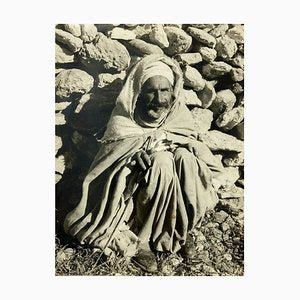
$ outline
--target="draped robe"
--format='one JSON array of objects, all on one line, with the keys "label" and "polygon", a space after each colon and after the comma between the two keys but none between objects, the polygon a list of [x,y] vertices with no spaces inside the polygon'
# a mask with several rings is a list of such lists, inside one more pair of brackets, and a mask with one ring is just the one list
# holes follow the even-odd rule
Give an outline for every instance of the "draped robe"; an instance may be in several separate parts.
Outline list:
[{"label": "draped robe", "polygon": [[[83,182],[81,199],[76,207],[66,217],[64,224],[65,231],[79,241],[101,249],[109,253],[111,249],[117,250],[125,255],[133,255],[139,243],[149,242],[152,247],[159,251],[165,251],[176,252],[184,245],[188,231],[194,227],[204,215],[207,210],[213,208],[218,199],[212,184],[213,177],[224,169],[221,164],[212,154],[205,144],[197,140],[193,119],[188,109],[182,101],[181,94],[183,83],[180,68],[172,59],[162,55],[149,55],[138,62],[130,71],[120,94],[104,135],[101,141],[100,149],[93,162],[88,173]],[[175,100],[170,111],[164,120],[154,128],[144,128],[134,121],[134,111],[137,99],[141,89],[141,79],[146,69],[153,62],[159,60],[164,62],[173,70],[175,78],[174,94]],[[152,165],[144,172],[131,164],[132,158],[135,153],[142,149],[149,152],[149,141],[160,141],[161,137],[174,147],[168,150],[151,152],[150,156]],[[186,148],[187,143],[191,143],[197,148],[199,153],[197,157]]]}]

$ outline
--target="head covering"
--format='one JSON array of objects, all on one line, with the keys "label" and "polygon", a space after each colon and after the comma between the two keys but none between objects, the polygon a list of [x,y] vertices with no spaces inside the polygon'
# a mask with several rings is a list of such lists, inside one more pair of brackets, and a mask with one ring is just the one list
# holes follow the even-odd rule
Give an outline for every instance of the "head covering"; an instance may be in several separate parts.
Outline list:
[{"label": "head covering", "polygon": [[160,61],[156,61],[151,64],[148,67],[144,72],[142,80],[142,85],[150,78],[154,76],[162,76],[168,79],[172,86],[174,85],[174,77],[172,69],[165,63],[164,63]]},{"label": "head covering", "polygon": [[135,137],[145,135],[145,129],[136,122],[134,118],[134,112],[137,100],[142,88],[144,80],[147,74],[147,70],[157,65],[157,62],[161,62],[171,69],[174,77],[173,94],[175,99],[169,112],[163,123],[159,125],[160,129],[184,136],[190,136],[195,134],[194,127],[194,123],[189,111],[182,100],[181,93],[183,86],[183,79],[182,72],[178,63],[169,57],[159,54],[152,54],[144,57],[131,67],[128,73],[121,91],[116,101],[116,105],[108,122],[106,131],[101,141],[102,143],[106,143],[120,140],[131,137]]}]

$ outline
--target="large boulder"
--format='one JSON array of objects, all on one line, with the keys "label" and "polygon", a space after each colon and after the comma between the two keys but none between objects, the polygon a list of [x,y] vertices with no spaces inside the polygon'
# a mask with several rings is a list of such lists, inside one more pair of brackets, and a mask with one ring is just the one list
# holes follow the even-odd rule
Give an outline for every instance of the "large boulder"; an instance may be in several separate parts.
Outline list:
[{"label": "large boulder", "polygon": [[81,24],[81,34],[80,38],[85,42],[92,42],[95,38],[97,34],[98,33],[97,28],[94,24]]},{"label": "large boulder", "polygon": [[218,195],[221,199],[234,198],[242,198],[244,195],[244,189],[239,187],[233,186],[231,188],[225,189],[221,189],[218,191]]},{"label": "large boulder", "polygon": [[207,64],[202,67],[202,75],[207,78],[209,79],[213,79],[224,75],[230,72],[232,68],[233,67],[224,62],[220,61],[213,61]]},{"label": "large boulder", "polygon": [[111,39],[124,40],[131,40],[136,38],[136,34],[131,30],[123,29],[125,28],[115,27],[109,33],[108,31],[108,35]]},{"label": "large boulder", "polygon": [[215,37],[216,38],[222,36],[224,36],[229,27],[228,24],[222,24],[218,25],[209,31],[209,34]]},{"label": "large boulder", "polygon": [[195,128],[197,133],[202,133],[206,132],[210,129],[213,118],[213,114],[210,110],[206,109],[198,108],[196,107],[191,110],[192,115],[195,123]]},{"label": "large boulder", "polygon": [[191,88],[196,91],[200,91],[203,90],[206,84],[198,70],[192,67],[188,66],[186,66],[185,68],[184,66],[183,73],[184,85]]},{"label": "large boulder", "polygon": [[106,73],[100,73],[98,76],[98,86],[99,88],[103,88],[116,89],[116,85],[118,85],[118,91],[122,87],[123,81],[126,75],[126,73],[127,72],[123,71],[122,72],[114,74]]},{"label": "large boulder", "polygon": [[159,46],[159,47],[164,48],[169,47],[169,43],[167,35],[165,31],[164,30],[162,25],[156,25],[152,30],[149,35],[149,38],[152,43]]},{"label": "large boulder", "polygon": [[80,37],[81,35],[81,25],[79,24],[64,24],[64,30],[70,33],[76,37]]},{"label": "large boulder", "polygon": [[240,68],[232,68],[230,72],[231,79],[236,82],[240,82],[240,81],[244,80],[244,70]]},{"label": "large boulder", "polygon": [[192,90],[183,89],[181,92],[182,101],[187,105],[194,106],[202,107],[202,103],[201,101],[198,97],[196,93]]},{"label": "large boulder", "polygon": [[204,108],[208,108],[213,102],[216,96],[216,91],[215,93],[214,85],[210,82],[205,80],[205,85],[203,89],[196,93],[201,101],[203,109]]},{"label": "large boulder", "polygon": [[202,61],[202,57],[200,53],[196,52],[197,53],[185,53],[179,54],[174,57],[179,63],[179,64],[183,66],[188,65],[193,65],[198,63]]},{"label": "large boulder", "polygon": [[77,52],[81,49],[83,45],[83,41],[80,38],[76,37],[70,33],[60,29],[55,29],[55,36],[57,41],[62,43],[65,44],[68,49],[73,53]]},{"label": "large boulder", "polygon": [[83,64],[97,68],[98,72],[104,72],[109,70],[111,72],[119,72],[126,69],[129,65],[130,61],[130,57],[126,47],[117,41],[106,37],[103,33],[98,33],[98,39],[96,43],[89,43],[85,44],[80,52],[81,58]]},{"label": "large boulder", "polygon": [[235,53],[237,54],[235,55],[227,62],[233,66],[244,69],[244,58],[243,54],[239,53]]},{"label": "large boulder", "polygon": [[127,49],[132,53],[136,55],[142,56],[146,55],[155,54],[163,54],[163,52],[161,48],[156,45],[149,43],[146,42],[140,39],[134,39],[129,41],[128,41],[126,45],[127,45]]},{"label": "large boulder", "polygon": [[222,90],[217,92],[214,100],[210,107],[210,110],[212,110],[214,114],[214,118],[216,116],[218,116],[224,112],[227,111],[231,110],[233,108],[236,101],[236,97],[234,93],[229,89],[225,89],[227,90]]},{"label": "large boulder", "polygon": [[237,25],[231,28],[227,31],[227,35],[231,38],[238,44],[243,44],[244,42],[244,26],[242,25]]},{"label": "large boulder", "polygon": [[221,187],[225,190],[227,190],[233,187],[236,181],[240,178],[240,174],[239,169],[238,167],[225,167],[223,172],[219,175],[218,176],[217,180],[219,181]]},{"label": "large boulder", "polygon": [[234,40],[229,37],[227,35],[217,38],[217,43],[215,48],[217,52],[218,57],[220,57],[223,59],[227,60],[233,57],[235,53],[236,53],[238,49],[237,45]]},{"label": "large boulder", "polygon": [[56,96],[59,101],[72,101],[71,96],[77,96],[81,94],[84,94],[90,91],[93,86],[94,82],[94,78],[86,72],[78,69],[70,69],[68,70],[63,70],[57,75],[55,80]]},{"label": "large boulder", "polygon": [[234,151],[239,152],[243,151],[244,147],[244,146],[243,142],[239,140],[235,137],[216,130],[211,130],[209,131],[199,135],[199,140],[206,144],[211,150],[216,151]]},{"label": "large boulder", "polygon": [[185,31],[180,28],[169,26],[167,26],[163,28],[167,35],[169,43],[169,46],[164,49],[165,53],[172,56],[176,54],[183,53],[187,52],[190,48],[192,44],[192,37],[188,35]]},{"label": "large boulder", "polygon": [[232,109],[233,110],[225,111],[224,113],[220,115],[216,121],[216,125],[221,129],[224,131],[228,131],[230,130],[238,124],[244,119],[244,108],[240,106]]},{"label": "large boulder", "polygon": [[74,54],[69,50],[57,44],[55,44],[55,63],[59,63],[62,64],[66,63],[70,63],[74,62]]},{"label": "large boulder", "polygon": [[214,37],[205,31],[204,30],[193,27],[189,27],[187,30],[190,35],[198,41],[211,48],[214,48],[216,45],[216,41],[215,37]]},{"label": "large boulder", "polygon": [[215,60],[217,56],[217,51],[215,49],[207,47],[202,47],[202,46],[198,48],[198,50],[202,57],[204,61],[209,62],[211,62]]},{"label": "large boulder", "polygon": [[244,164],[244,153],[243,151],[241,152],[231,152],[226,154],[226,157],[223,158],[223,162],[225,166],[232,167],[236,167],[243,166]]}]

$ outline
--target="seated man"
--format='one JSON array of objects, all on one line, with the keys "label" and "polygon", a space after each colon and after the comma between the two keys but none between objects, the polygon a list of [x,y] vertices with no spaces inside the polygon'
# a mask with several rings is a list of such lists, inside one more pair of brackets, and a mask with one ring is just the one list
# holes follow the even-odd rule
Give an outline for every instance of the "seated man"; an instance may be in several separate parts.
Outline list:
[{"label": "seated man", "polygon": [[101,249],[107,255],[114,251],[121,253],[126,256],[133,256],[140,266],[149,271],[155,271],[157,267],[153,251],[169,252],[173,253],[180,251],[183,256],[191,255],[191,238],[188,233],[201,219],[207,210],[213,208],[217,202],[217,196],[213,186],[215,176],[224,169],[204,144],[198,141],[192,116],[180,97],[180,93],[183,87],[182,73],[177,63],[164,55],[149,55],[140,60],[129,72],[101,142],[100,149],[83,183],[81,200],[75,209],[68,214],[64,223],[65,231],[79,241]]}]

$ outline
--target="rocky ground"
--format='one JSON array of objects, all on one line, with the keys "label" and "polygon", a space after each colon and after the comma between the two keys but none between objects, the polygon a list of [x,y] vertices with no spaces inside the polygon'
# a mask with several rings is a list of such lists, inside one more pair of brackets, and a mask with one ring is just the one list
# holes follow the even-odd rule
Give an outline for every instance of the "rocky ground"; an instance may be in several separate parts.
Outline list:
[{"label": "rocky ground", "polygon": [[243,204],[242,199],[228,199],[226,202],[221,200],[214,211],[207,213],[200,227],[194,229],[192,233],[197,250],[194,259],[185,260],[178,254],[157,254],[158,266],[158,272],[153,274],[148,273],[142,270],[133,263],[120,256],[99,259],[99,252],[93,252],[93,249],[79,247],[71,244],[62,246],[57,239],[56,248],[56,275],[105,275],[114,276],[121,275],[148,276],[152,275],[161,276],[195,276],[200,275],[209,276],[222,275],[220,276],[233,275],[242,276],[244,272],[244,237]]},{"label": "rocky ground", "polygon": [[218,192],[220,201],[215,210],[206,216],[200,229],[195,229],[193,234],[199,250],[194,262],[182,261],[178,255],[168,255],[157,256],[160,263],[160,275],[243,275],[243,210],[244,174],[244,26],[240,24],[79,24],[58,24],[55,29],[56,38],[55,67],[55,93],[56,135],[55,144],[56,166],[56,215],[58,236],[56,270],[58,275],[87,274],[125,274],[142,275],[141,271],[133,265],[118,257],[95,264],[97,253],[92,253],[90,249],[70,247],[61,233],[61,225],[66,212],[76,205],[79,199],[81,183],[93,158],[98,150],[97,140],[101,139],[128,68],[144,56],[155,53],[167,55],[180,63],[184,79],[184,88],[182,96],[194,120],[199,140],[203,141],[221,161],[225,168],[220,188]]}]

